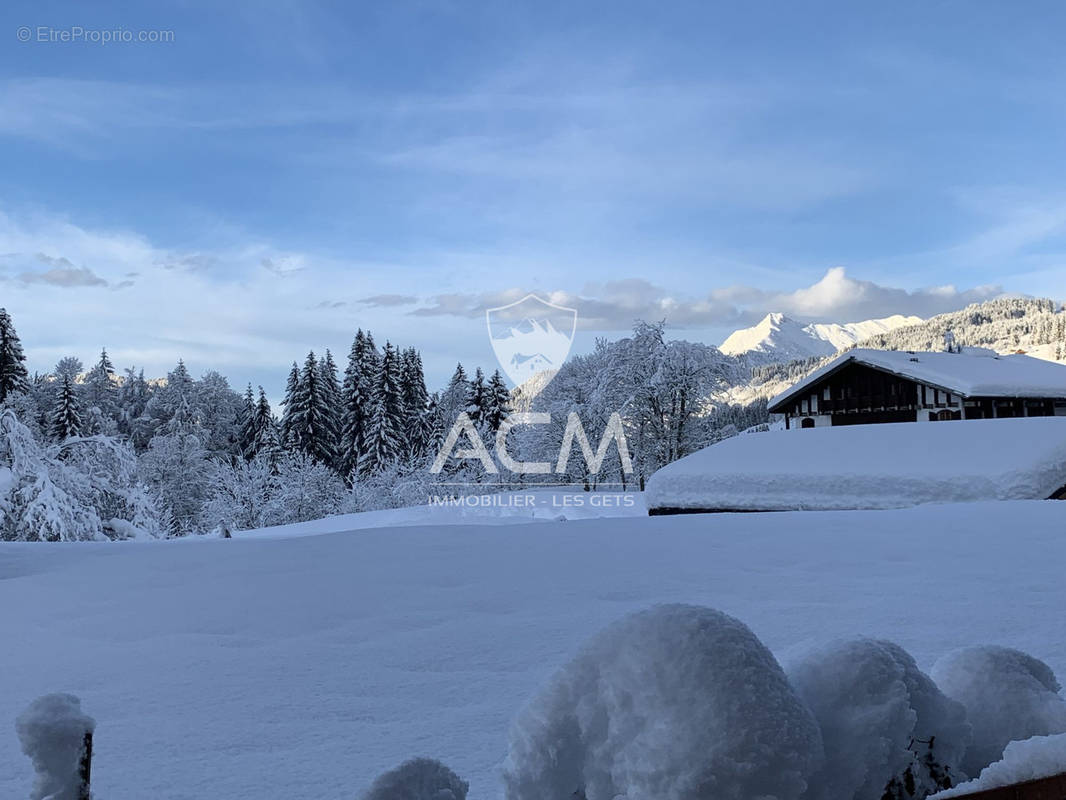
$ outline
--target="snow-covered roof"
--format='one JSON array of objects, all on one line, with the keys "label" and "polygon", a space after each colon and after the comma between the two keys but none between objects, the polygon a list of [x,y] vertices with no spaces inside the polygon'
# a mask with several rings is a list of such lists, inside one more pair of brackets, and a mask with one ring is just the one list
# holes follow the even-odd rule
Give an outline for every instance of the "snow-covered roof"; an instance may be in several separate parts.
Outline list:
[{"label": "snow-covered roof", "polygon": [[1006,355],[936,352],[889,351],[858,348],[847,352],[769,401],[769,409],[773,411],[824,378],[851,363],[859,363],[967,397],[1013,397],[1066,398],[1066,366],[1020,354]]},{"label": "snow-covered roof", "polygon": [[649,509],[722,510],[881,509],[935,503],[1048,498],[1066,484],[1066,417],[1025,418],[877,424],[816,428],[801,432],[775,431],[735,436],[690,455],[660,469],[648,481],[646,499]]}]

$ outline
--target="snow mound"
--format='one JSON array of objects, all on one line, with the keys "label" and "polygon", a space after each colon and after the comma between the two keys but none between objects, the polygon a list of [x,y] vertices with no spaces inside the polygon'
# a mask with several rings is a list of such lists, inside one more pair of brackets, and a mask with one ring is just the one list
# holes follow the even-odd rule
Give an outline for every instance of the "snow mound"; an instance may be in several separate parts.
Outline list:
[{"label": "snow mound", "polygon": [[963,760],[963,769],[969,775],[976,775],[984,768],[1001,758],[1008,743],[1036,736],[1066,733],[1066,704],[1058,693],[1061,687],[1052,670],[1047,664],[1019,650],[996,646],[979,646],[954,651],[938,660],[930,673],[942,691],[966,707],[968,718],[974,729],[974,739]]},{"label": "snow mound", "polygon": [[1054,776],[1066,772],[1066,734],[1039,736],[1009,743],[1003,753],[1003,758],[984,769],[978,778],[951,789],[932,795],[928,800],[944,800],[955,797],[966,796],[976,792]]},{"label": "snow mound", "polygon": [[363,797],[363,800],[465,800],[469,786],[450,769],[438,761],[426,758],[417,758],[408,761],[380,776]]},{"label": "snow mound", "polygon": [[817,428],[799,431],[771,431],[758,436],[733,437],[691,454],[659,470],[649,480],[645,493],[648,509],[742,510],[867,509],[899,508],[928,503],[1048,498],[1066,484],[1066,416],[920,423],[896,423]]},{"label": "snow mound", "polygon": [[908,653],[892,642],[862,638],[835,642],[795,658],[786,669],[794,687],[813,712],[820,726],[825,750],[825,764],[812,776],[805,800],[880,800],[894,778],[903,784],[908,770],[916,786],[932,792],[960,778],[959,764],[970,735],[962,706],[944,696]]},{"label": "snow mound", "polygon": [[30,800],[78,800],[79,779],[78,772],[85,734],[95,729],[95,721],[81,711],[79,699],[73,695],[57,693],[43,696],[34,701],[16,720],[16,730],[23,752],[32,760],[37,776],[35,784],[29,796]]},{"label": "snow mound", "polygon": [[821,736],[811,714],[795,694],[775,658],[743,623],[718,611],[690,605],[663,605],[628,616],[596,635],[521,714],[512,728],[510,752],[504,775],[507,800],[616,800],[751,800],[756,797],[795,800],[803,794],[810,774],[822,758]]}]

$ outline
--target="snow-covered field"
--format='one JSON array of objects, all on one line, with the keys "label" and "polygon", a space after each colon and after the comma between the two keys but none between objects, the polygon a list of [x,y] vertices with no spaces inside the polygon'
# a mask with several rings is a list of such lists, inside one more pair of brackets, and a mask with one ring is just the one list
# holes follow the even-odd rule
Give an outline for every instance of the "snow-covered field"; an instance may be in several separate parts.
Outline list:
[{"label": "snow-covered field", "polygon": [[0,544],[0,635],[5,692],[0,697],[0,797],[27,796],[31,765],[19,752],[13,720],[35,697],[55,690],[74,693],[97,722],[94,786],[101,800],[157,798],[353,798],[380,772],[413,755],[438,756],[470,782],[472,799],[501,797],[500,771],[510,723],[522,706],[585,639],[626,613],[668,600],[714,606],[745,621],[778,656],[839,635],[866,634],[897,640],[926,670],[943,653],[968,644],[995,643],[1021,648],[1066,674],[1066,581],[1066,502],[1005,502],[933,506],[880,512],[828,512],[591,519],[537,524],[417,525],[289,537],[281,535],[120,544]]}]

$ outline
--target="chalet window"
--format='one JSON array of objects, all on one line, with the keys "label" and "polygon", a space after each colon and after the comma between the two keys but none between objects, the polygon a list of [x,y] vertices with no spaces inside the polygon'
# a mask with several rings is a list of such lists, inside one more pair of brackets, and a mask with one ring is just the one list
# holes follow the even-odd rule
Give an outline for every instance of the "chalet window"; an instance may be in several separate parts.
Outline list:
[{"label": "chalet window", "polygon": [[815,428],[815,420],[809,417],[805,417],[807,418],[802,419],[800,427],[804,429],[811,428]]}]

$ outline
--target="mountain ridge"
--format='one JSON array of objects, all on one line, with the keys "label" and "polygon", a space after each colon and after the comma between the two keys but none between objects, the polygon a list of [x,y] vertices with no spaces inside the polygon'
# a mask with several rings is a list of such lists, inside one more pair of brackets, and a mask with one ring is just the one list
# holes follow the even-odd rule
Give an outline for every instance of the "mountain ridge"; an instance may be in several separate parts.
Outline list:
[{"label": "mountain ridge", "polygon": [[756,325],[733,332],[719,347],[724,354],[734,356],[762,354],[776,361],[789,361],[819,356],[826,356],[855,345],[862,340],[900,328],[922,324],[925,320],[919,317],[896,314],[887,317],[851,323],[814,323],[804,324],[779,311],[768,314]]}]

